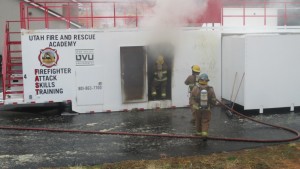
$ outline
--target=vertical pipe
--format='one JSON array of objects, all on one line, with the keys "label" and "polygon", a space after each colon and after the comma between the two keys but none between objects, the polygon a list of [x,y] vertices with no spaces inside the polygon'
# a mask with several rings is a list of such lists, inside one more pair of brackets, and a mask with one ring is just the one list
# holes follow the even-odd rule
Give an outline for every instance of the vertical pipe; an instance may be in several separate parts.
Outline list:
[{"label": "vertical pipe", "polygon": [[125,16],[127,16],[127,12],[125,6],[127,6],[123,4],[122,7],[123,5],[122,9],[123,7],[123,19],[124,27],[128,27],[127,26],[128,20],[127,22],[128,18]]},{"label": "vertical pipe", "polygon": [[138,4],[137,3],[139,2],[136,2],[136,27],[138,27]]},{"label": "vertical pipe", "polygon": [[23,5],[23,15],[24,19],[23,17],[23,22],[24,26],[23,24],[25,30],[27,27],[28,26],[30,25],[26,25],[26,21],[28,17],[28,11],[26,7],[25,9],[25,2]]},{"label": "vertical pipe", "polygon": [[71,25],[70,27],[71,17],[71,10],[70,12],[71,8],[69,1],[67,4],[67,28],[70,29]]},{"label": "vertical pipe", "polygon": [[48,29],[49,27],[49,21],[48,18],[49,20],[48,15],[48,8],[46,4],[47,3],[44,3],[45,9],[44,13],[45,17],[45,28]]},{"label": "vertical pipe", "polygon": [[245,10],[246,4],[246,0],[244,0],[243,3],[243,26],[245,26]]},{"label": "vertical pipe", "polygon": [[[9,72],[9,76],[11,77],[11,67],[7,65],[8,61],[10,61],[10,56],[8,51],[10,51],[10,23],[8,20],[7,25],[7,44],[8,44],[5,52],[6,56],[5,64],[6,70],[7,71]],[[8,86],[10,86],[11,82],[9,77],[8,80]],[[5,90],[7,89],[5,88],[4,88]]]},{"label": "vertical pipe", "polygon": [[115,2],[113,3],[114,11],[114,27],[116,27],[116,9]]},{"label": "vertical pipe", "polygon": [[91,2],[91,16],[90,14],[91,18],[91,20],[92,24],[91,22],[92,26],[91,24],[92,28],[94,28],[94,22],[93,9],[93,2]]},{"label": "vertical pipe", "polygon": [[287,11],[286,2],[284,2],[285,6],[285,10],[283,11],[285,11],[284,18],[284,26],[287,26]]},{"label": "vertical pipe", "polygon": [[222,3],[221,12],[221,26],[223,26],[224,18],[223,19],[224,16],[224,12],[223,14],[224,10],[224,5]]},{"label": "vertical pipe", "polygon": [[21,24],[21,28],[25,29],[24,26],[24,6],[23,2],[20,2],[20,14]]},{"label": "vertical pipe", "polygon": [[264,0],[264,25],[265,27],[267,22],[266,19],[266,0]]},{"label": "vertical pipe", "polygon": [[26,19],[27,23],[27,27],[24,27],[28,29],[29,29],[30,25],[29,24],[29,18],[27,12],[28,14],[28,6],[26,9],[26,14],[27,18]]},{"label": "vertical pipe", "polygon": [[7,20],[5,25],[4,46],[3,50],[2,65],[2,84],[3,90],[2,88],[3,92],[3,100],[7,99],[6,98],[6,79],[7,75],[6,71],[7,61],[6,62],[7,58],[7,49],[9,44],[8,43],[8,24]]}]

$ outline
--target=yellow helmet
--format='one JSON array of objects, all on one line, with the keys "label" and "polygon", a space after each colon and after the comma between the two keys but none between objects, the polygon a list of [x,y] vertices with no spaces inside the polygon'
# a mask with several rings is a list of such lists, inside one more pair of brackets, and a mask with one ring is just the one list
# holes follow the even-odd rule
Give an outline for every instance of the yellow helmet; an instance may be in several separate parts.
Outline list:
[{"label": "yellow helmet", "polygon": [[194,72],[198,72],[199,74],[200,70],[200,67],[198,65],[194,65],[193,64],[192,69]]},{"label": "yellow helmet", "polygon": [[156,63],[159,64],[161,64],[161,66],[164,62],[164,57],[161,55],[160,54],[156,60]]}]

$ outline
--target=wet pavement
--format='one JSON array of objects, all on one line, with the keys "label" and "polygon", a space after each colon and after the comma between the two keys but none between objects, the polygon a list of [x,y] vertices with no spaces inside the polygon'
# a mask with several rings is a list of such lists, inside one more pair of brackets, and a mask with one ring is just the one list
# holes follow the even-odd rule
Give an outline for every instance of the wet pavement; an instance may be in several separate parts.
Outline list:
[{"label": "wet pavement", "polygon": [[[65,133],[26,131],[5,130],[0,130],[0,164],[3,169],[10,168],[19,169],[28,168],[55,167],[71,166],[94,165],[105,163],[117,162],[125,160],[138,160],[159,159],[163,156],[169,157],[190,156],[214,153],[216,152],[231,151],[269,145],[280,144],[278,143],[255,143],[216,141],[208,140],[206,143],[198,139],[191,139],[126,136]],[[88,114],[82,114],[75,116],[61,116],[58,114],[60,110],[52,107],[46,109],[42,107],[38,109],[32,109],[26,110],[22,108],[12,111],[4,111],[0,112],[0,126],[32,127],[43,128],[53,128],[79,130],[106,131],[114,131],[146,133],[181,134],[192,135],[195,131],[192,123],[190,123],[191,118],[191,114],[190,110],[186,108],[157,110],[150,110],[139,112],[120,112]],[[295,137],[294,135],[285,131],[266,126],[235,117],[231,119],[227,117],[225,111],[219,107],[213,109],[212,121],[209,132],[210,136],[225,137],[235,137],[269,139],[278,139]],[[253,115],[254,118],[262,121],[295,129],[300,131],[300,111],[290,112],[287,110],[274,110],[269,113],[258,115]]]}]

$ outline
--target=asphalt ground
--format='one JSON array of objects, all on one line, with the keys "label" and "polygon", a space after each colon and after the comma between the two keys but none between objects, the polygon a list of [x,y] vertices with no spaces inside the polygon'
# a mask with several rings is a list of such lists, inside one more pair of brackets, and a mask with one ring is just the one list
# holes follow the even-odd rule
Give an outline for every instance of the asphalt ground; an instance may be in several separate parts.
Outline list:
[{"label": "asphalt ground", "polygon": [[[25,169],[47,167],[57,167],[94,165],[117,162],[125,160],[142,160],[159,159],[162,157],[175,157],[201,155],[227,151],[232,151],[270,145],[281,144],[283,143],[262,143],[234,142],[210,140],[204,142],[200,139],[165,138],[140,136],[100,135],[93,134],[61,133],[38,131],[29,131],[7,130],[0,129],[0,164],[2,169]],[[60,116],[61,109],[54,107],[46,107],[42,106],[37,108],[19,108],[0,112],[0,126],[48,128],[79,130],[124,132],[139,133],[177,134],[192,135],[196,132],[194,126],[190,121],[192,116],[189,108],[167,109],[125,112],[100,113],[90,114],[81,114],[74,116]],[[294,135],[281,129],[277,129],[234,116],[233,118],[229,118],[221,107],[217,107],[213,109],[212,120],[210,124],[209,135],[220,137],[233,137],[267,139],[278,139],[295,137]],[[300,111],[291,112],[287,109],[278,109],[268,111],[262,115],[255,112],[249,112],[251,116],[258,120],[295,129],[300,131]]]}]

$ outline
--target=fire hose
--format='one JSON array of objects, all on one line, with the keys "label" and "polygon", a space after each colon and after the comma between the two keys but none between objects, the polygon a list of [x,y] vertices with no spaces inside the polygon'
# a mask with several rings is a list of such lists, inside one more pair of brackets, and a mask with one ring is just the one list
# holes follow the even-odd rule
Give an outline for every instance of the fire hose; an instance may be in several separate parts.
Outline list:
[{"label": "fire hose", "polygon": [[[0,129],[5,130],[9,130],[30,131],[44,131],[49,132],[70,133],[89,134],[110,135],[123,135],[127,136],[152,137],[176,138],[189,139],[202,139],[205,137],[193,135],[171,134],[166,134],[144,133],[137,133],[125,132],[103,131],[98,131],[78,130],[66,129],[44,128],[40,128],[20,127],[4,126],[0,126]],[[216,100],[218,101],[220,105],[229,110],[235,114],[241,117],[249,120],[254,122],[269,126],[279,129],[282,129],[286,131],[295,135],[294,137],[285,139],[262,139],[240,138],[234,138],[218,137],[208,136],[204,139],[213,140],[233,141],[238,142],[246,142],[267,143],[271,143],[288,142],[298,140],[300,137],[300,133],[296,130],[289,128],[281,126],[271,124],[260,121],[250,117],[244,115],[227,106],[221,102],[222,101]]]}]

